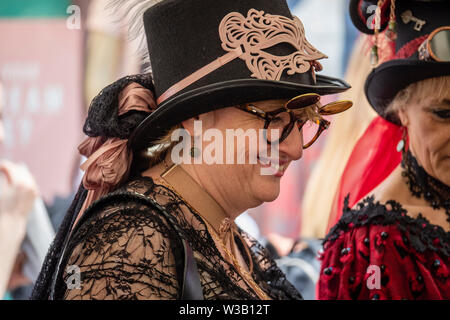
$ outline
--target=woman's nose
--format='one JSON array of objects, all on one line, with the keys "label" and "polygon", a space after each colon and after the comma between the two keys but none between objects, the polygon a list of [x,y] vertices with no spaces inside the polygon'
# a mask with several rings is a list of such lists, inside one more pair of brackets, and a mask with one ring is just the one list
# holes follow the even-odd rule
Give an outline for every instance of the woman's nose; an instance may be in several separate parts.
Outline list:
[{"label": "woman's nose", "polygon": [[297,160],[301,158],[302,157],[303,149],[303,139],[302,130],[298,130],[296,126],[295,126],[284,141],[279,145],[280,152],[284,152],[286,154],[293,160]]}]

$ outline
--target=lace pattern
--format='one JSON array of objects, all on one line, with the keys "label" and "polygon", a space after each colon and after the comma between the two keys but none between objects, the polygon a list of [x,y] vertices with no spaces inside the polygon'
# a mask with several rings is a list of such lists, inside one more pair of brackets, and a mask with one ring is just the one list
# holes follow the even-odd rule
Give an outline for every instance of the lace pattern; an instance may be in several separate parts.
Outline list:
[{"label": "lace pattern", "polygon": [[350,229],[362,226],[379,225],[396,225],[401,232],[409,235],[409,241],[412,247],[419,252],[424,252],[428,249],[443,254],[448,257],[450,256],[450,232],[446,232],[442,227],[431,224],[426,218],[419,214],[417,218],[413,218],[407,215],[407,211],[403,208],[401,204],[393,200],[391,200],[383,204],[374,201],[374,197],[368,197],[362,200],[354,210],[348,207],[349,196],[346,196],[344,206],[344,213],[340,220],[330,231],[323,242],[324,248],[328,242],[332,242],[338,238],[341,234],[350,230]]},{"label": "lace pattern", "polygon": [[[182,247],[178,236],[171,225],[176,224],[182,230],[182,235],[192,247],[199,271],[203,292],[205,299],[259,299],[230,263],[223,259],[201,218],[170,190],[147,177],[140,177],[134,179],[121,188],[100,199],[91,206],[75,228],[67,246],[55,292],[55,299],[179,299],[181,292],[179,285],[181,280],[183,255]],[[254,266],[254,281],[273,299],[301,299],[301,296],[287,280],[265,249],[243,231],[239,230],[250,247]],[[146,204],[130,199],[129,195],[135,192],[150,197],[162,206],[171,214],[171,221],[167,221],[157,208],[151,208]],[[81,272],[81,289],[68,289],[66,283],[70,283],[72,274],[67,272],[67,266],[77,265]]]},{"label": "lace pattern", "polygon": [[127,76],[122,78],[104,88],[91,102],[86,120],[83,129],[84,133],[90,137],[106,137],[110,138],[114,137],[122,139],[127,139],[139,123],[140,123],[148,116],[148,112],[134,111],[119,116],[118,111],[118,98],[121,91],[128,85],[133,82],[137,83],[153,92],[154,92],[153,80],[150,74],[137,74],[139,75]]},{"label": "lace pattern", "polygon": [[435,209],[444,208],[446,212],[448,222],[450,222],[450,187],[431,176],[422,168],[409,150],[408,150],[403,157],[401,164],[402,168],[403,168],[402,175],[406,182],[412,195],[417,198],[421,198],[423,196],[426,201]]},{"label": "lace pattern", "polygon": [[322,260],[321,273],[318,285],[318,299],[397,300],[405,299],[412,300],[432,300],[439,299],[448,300],[450,292],[450,232],[446,232],[442,227],[431,224],[422,215],[415,218],[410,217],[400,203],[391,200],[384,204],[374,201],[373,197],[366,198],[358,204],[357,208],[349,209],[347,196],[343,216],[326,237],[323,244],[324,249],[318,257]]}]

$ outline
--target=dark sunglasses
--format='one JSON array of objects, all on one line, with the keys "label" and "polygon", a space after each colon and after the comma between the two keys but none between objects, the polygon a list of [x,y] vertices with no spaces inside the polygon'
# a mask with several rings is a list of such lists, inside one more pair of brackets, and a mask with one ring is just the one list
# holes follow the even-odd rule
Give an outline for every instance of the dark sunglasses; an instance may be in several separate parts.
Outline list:
[{"label": "dark sunglasses", "polygon": [[[303,149],[310,147],[316,141],[323,131],[329,127],[330,122],[320,116],[323,115],[330,115],[345,111],[352,106],[352,102],[348,101],[339,101],[330,103],[324,106],[320,106],[320,95],[313,93],[308,93],[296,97],[290,100],[281,108],[267,112],[250,103],[236,107],[239,109],[252,114],[266,121],[264,127],[264,133],[268,144],[277,143],[281,143],[288,137],[295,125],[303,134]],[[296,115],[293,111],[307,107],[311,107],[315,108],[320,118],[312,120],[305,114]]]}]

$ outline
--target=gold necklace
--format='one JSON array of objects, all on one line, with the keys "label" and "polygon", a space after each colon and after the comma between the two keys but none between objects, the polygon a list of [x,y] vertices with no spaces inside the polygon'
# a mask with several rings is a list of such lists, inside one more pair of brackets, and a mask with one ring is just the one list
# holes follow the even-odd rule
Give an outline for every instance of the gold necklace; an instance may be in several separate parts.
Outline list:
[{"label": "gold necklace", "polygon": [[[241,276],[248,286],[252,288],[256,295],[262,300],[271,300],[270,298],[260,287],[253,279],[250,273],[247,272],[240,264],[236,258],[235,255],[230,252],[221,238],[216,232],[213,227],[213,226],[208,223],[206,219],[204,221],[208,228],[212,237],[221,247],[228,257],[228,259],[232,259],[232,264],[237,270],[237,271]],[[246,247],[246,242],[242,244]]]},{"label": "gold necklace", "polygon": [[[183,201],[191,211],[197,214],[207,227],[210,234],[216,243],[220,245],[227,258],[221,254],[223,259],[233,265],[243,280],[254,292],[261,300],[269,300],[270,298],[253,279],[250,273],[254,271],[253,270],[253,260],[248,246],[243,238],[237,231],[234,222],[229,219],[221,206],[203,189],[180,167],[174,164],[168,165],[164,159],[165,171],[160,175],[162,179],[156,179],[161,183],[167,187]],[[242,267],[236,258],[236,250],[234,234],[238,236],[248,256],[250,274]],[[233,252],[229,251],[226,245],[225,238],[227,238]],[[205,194],[201,200],[195,196],[196,192],[199,194]],[[206,216],[199,213],[204,211]],[[214,215],[209,214],[208,219],[208,213],[217,213]],[[189,199],[184,198],[185,194]],[[192,204],[188,199],[193,201]]]},{"label": "gold necklace", "polygon": [[[155,179],[160,183],[167,187],[181,199],[182,199],[189,209],[196,213],[200,217],[201,217],[209,232],[214,241],[219,244],[228,257],[228,259],[224,258],[226,260],[235,267],[237,272],[248,286],[253,289],[254,293],[262,300],[272,300],[259,286],[253,279],[251,275],[240,265],[235,256],[228,249],[220,237],[216,232],[211,224],[207,222],[198,211],[194,208],[179,194],[171,186],[164,183],[159,179]],[[247,244],[243,243],[244,247]],[[251,256],[248,257],[251,259]]]}]

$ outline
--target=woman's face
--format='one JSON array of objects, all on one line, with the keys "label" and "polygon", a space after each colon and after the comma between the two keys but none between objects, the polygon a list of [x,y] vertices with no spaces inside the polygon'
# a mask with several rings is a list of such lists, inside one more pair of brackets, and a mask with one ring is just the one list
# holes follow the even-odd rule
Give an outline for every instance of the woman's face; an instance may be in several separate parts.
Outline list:
[{"label": "woman's face", "polygon": [[[224,164],[203,165],[211,178],[208,184],[213,184],[212,189],[216,189],[223,199],[233,199],[235,205],[241,204],[241,209],[248,209],[259,205],[264,202],[269,202],[274,200],[278,197],[280,189],[280,180],[290,163],[301,158],[303,149],[302,133],[294,127],[288,137],[279,144],[278,156],[271,150],[271,146],[264,137],[259,136],[259,130],[264,128],[264,120],[253,115],[233,107],[229,107],[208,113],[199,117],[203,122],[203,131],[209,127],[218,129],[225,138],[228,130],[233,129],[237,137],[231,145],[228,140],[224,139],[223,149],[224,159]],[[264,111],[269,111],[281,108],[286,101],[280,100],[272,100],[268,101],[256,102],[253,104]],[[242,141],[245,132],[250,133],[254,131],[257,135],[257,141],[246,138],[244,147],[238,145],[238,138]],[[226,155],[230,156],[230,152],[235,156],[232,164],[225,163]],[[203,142],[204,157],[209,142]],[[238,163],[239,156],[243,156],[245,163]],[[251,163],[251,159],[256,160]]]},{"label": "woman's face", "polygon": [[435,101],[430,99],[421,103],[410,102],[406,107],[399,111],[399,116],[403,125],[407,127],[410,147],[413,154],[427,173],[444,183],[450,186],[450,99],[446,99],[441,101]]}]

